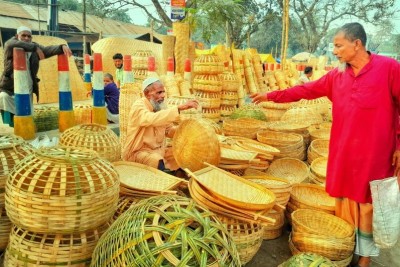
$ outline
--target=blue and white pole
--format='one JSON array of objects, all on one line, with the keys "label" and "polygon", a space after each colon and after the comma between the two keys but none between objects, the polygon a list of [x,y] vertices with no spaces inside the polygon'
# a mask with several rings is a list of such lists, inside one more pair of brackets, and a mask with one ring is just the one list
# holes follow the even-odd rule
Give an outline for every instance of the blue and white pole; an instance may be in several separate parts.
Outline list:
[{"label": "blue and white pole", "polygon": [[102,53],[94,53],[93,56],[93,110],[93,115],[92,119],[94,124],[95,123],[103,125],[107,125],[107,116],[105,104],[104,85],[103,78],[102,57]]},{"label": "blue and white pole", "polygon": [[90,55],[86,54],[84,57],[84,85],[88,93],[92,91],[91,73],[90,60]]},{"label": "blue and white pole", "polygon": [[73,109],[71,88],[70,87],[69,64],[67,55],[63,54],[58,56],[58,67],[59,89],[59,131],[62,132],[71,127],[75,126],[75,119]]},{"label": "blue and white pole", "polygon": [[14,134],[21,137],[26,140],[35,139],[35,127],[32,114],[32,104],[30,88],[29,83],[30,75],[27,69],[27,60],[25,51],[21,48],[13,48],[13,57],[14,79],[14,88],[16,113],[14,117]]}]

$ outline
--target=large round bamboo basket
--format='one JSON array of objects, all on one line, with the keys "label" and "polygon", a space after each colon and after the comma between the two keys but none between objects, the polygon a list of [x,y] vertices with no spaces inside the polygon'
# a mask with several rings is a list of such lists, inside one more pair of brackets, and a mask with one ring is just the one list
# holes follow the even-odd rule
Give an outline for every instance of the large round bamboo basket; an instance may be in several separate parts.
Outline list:
[{"label": "large round bamboo basket", "polygon": [[223,63],[217,55],[211,54],[204,54],[195,59],[194,64],[194,68],[193,70],[195,74],[219,74],[223,73],[224,69],[224,67]]},{"label": "large round bamboo basket", "polygon": [[227,229],[229,234],[231,235],[239,254],[240,260],[242,265],[244,265],[250,261],[256,254],[261,246],[263,239],[263,226],[258,223],[251,223],[231,218],[226,216],[216,214],[222,223]]},{"label": "large round bamboo basket", "polygon": [[8,216],[13,223],[21,228],[39,233],[69,233],[93,229],[107,222],[115,212],[118,203],[119,183],[118,174],[109,162],[98,157],[97,153],[91,150],[69,148],[71,147],[55,147],[39,149],[21,161],[10,173],[6,186],[6,207]]},{"label": "large round bamboo basket", "polygon": [[106,125],[92,124],[82,124],[70,128],[61,134],[59,141],[59,144],[64,146],[76,148],[85,148],[93,150],[97,152],[100,157],[112,162],[120,160],[121,152],[121,145],[117,135],[110,129]]},{"label": "large round bamboo basket", "polygon": [[236,93],[236,95],[238,94],[238,90],[240,85],[240,81],[235,73],[231,72],[223,72],[220,77],[221,77],[222,85],[222,91],[230,91]]},{"label": "large round bamboo basket", "polygon": [[88,230],[84,232],[80,232],[68,234],[54,234],[48,233],[42,234],[36,233],[14,226],[10,235],[10,242],[5,254],[4,266],[65,266],[76,267],[89,266],[94,249],[101,235],[105,232],[109,225],[107,223],[94,229]]},{"label": "large round bamboo basket", "polygon": [[258,120],[250,118],[238,118],[240,119],[236,119],[224,120],[223,125],[223,133],[227,136],[238,136],[245,137],[251,139],[256,139],[257,133],[259,130],[266,126],[265,122],[263,121]]},{"label": "large round bamboo basket", "polygon": [[278,159],[273,161],[267,171],[267,174],[275,177],[284,178],[288,180],[292,185],[300,183],[307,179],[309,175],[309,167],[305,163],[300,160],[292,158],[284,158]]},{"label": "large round bamboo basket", "polygon": [[178,164],[182,168],[187,168],[192,171],[196,171],[204,167],[204,162],[206,162],[214,165],[218,165],[220,161],[220,147],[217,135],[209,123],[202,120],[189,119],[182,122],[174,135],[172,147],[174,156]]},{"label": "large round bamboo basket", "polygon": [[216,267],[223,263],[227,266],[240,266],[239,256],[231,236],[215,215],[188,198],[169,195],[154,197],[141,201],[120,216],[100,239],[94,252],[91,267],[105,266],[195,266]]},{"label": "large round bamboo basket", "polygon": [[281,120],[286,121],[303,123],[304,122],[308,123],[309,125],[314,124],[318,124],[323,122],[323,118],[318,112],[311,108],[302,106],[300,107],[293,107],[289,109],[282,115]]},{"label": "large round bamboo basket", "polygon": [[8,244],[10,233],[11,232],[12,224],[8,217],[7,216],[5,207],[3,206],[4,207],[0,207],[0,251],[1,251],[5,250]]}]

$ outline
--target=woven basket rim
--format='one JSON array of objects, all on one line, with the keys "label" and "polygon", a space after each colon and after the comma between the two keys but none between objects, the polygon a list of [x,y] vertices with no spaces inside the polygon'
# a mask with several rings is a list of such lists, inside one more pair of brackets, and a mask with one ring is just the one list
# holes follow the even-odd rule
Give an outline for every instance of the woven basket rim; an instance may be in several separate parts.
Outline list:
[{"label": "woven basket rim", "polygon": [[[300,203],[303,203],[309,206],[316,208],[321,208],[325,210],[334,211],[335,209],[335,200],[327,194],[322,186],[313,184],[305,183],[303,184],[297,184],[293,185],[291,193],[291,198]],[[314,203],[307,200],[309,199],[300,199],[296,193],[298,190],[302,190],[303,189],[312,189],[312,190],[317,192],[326,199],[328,200],[328,199],[333,203],[329,203],[332,205],[326,205],[327,203],[321,204],[323,203]],[[305,196],[305,194],[301,194],[301,196]]]}]

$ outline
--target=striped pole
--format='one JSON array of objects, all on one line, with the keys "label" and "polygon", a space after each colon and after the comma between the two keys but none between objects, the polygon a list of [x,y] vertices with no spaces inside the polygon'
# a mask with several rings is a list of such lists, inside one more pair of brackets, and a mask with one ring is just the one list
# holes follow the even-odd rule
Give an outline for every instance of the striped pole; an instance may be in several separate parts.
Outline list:
[{"label": "striped pole", "polygon": [[93,114],[93,123],[95,123],[103,125],[107,125],[107,116],[105,104],[104,85],[103,78],[102,55],[101,53],[94,53],[93,56]]},{"label": "striped pole", "polygon": [[168,57],[167,62],[167,76],[174,76],[174,59],[172,57]]},{"label": "striped pole", "polygon": [[124,55],[123,60],[124,74],[123,72],[124,78],[124,83],[132,83],[134,82],[134,78],[132,70],[132,60],[131,55]]},{"label": "striped pole", "polygon": [[26,140],[34,139],[35,135],[35,127],[32,114],[32,106],[31,95],[28,81],[30,80],[29,74],[27,70],[27,60],[25,51],[21,48],[13,48],[13,57],[14,79],[14,91],[15,95],[14,102],[15,100],[16,113],[14,117],[14,134],[19,136]]},{"label": "striped pole", "polygon": [[90,55],[86,54],[85,53],[84,60],[84,87],[86,88],[87,92],[91,92],[92,90],[91,76],[90,59]]},{"label": "striped pole", "polygon": [[158,74],[155,71],[156,68],[155,63],[155,57],[153,56],[149,56],[148,59],[148,70],[147,77],[153,77],[158,78]]},{"label": "striped pole", "polygon": [[184,80],[192,82],[191,81],[191,61],[188,57],[185,61],[184,70]]},{"label": "striped pole", "polygon": [[72,102],[72,95],[70,86],[69,65],[68,58],[66,54],[58,55],[58,67],[59,89],[59,131],[62,132],[71,127],[75,126],[75,119]]}]

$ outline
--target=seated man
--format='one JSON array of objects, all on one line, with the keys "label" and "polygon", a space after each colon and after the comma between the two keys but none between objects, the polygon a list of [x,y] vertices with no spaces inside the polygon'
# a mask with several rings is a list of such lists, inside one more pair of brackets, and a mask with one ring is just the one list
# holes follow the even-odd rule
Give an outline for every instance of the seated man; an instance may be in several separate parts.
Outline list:
[{"label": "seated man", "polygon": [[120,93],[115,83],[114,82],[113,77],[110,73],[105,73],[103,76],[104,88],[105,104],[106,102],[107,119],[108,121],[114,123],[119,123],[119,99]]},{"label": "seated man", "polygon": [[311,66],[307,66],[306,68],[305,66],[304,72],[300,77],[298,83],[300,85],[304,84],[308,82],[310,82],[311,77],[313,74],[313,68]]},{"label": "seated man", "polygon": [[177,107],[166,108],[164,102],[165,94],[165,90],[163,85],[158,78],[146,78],[142,85],[142,89],[145,97],[137,100],[133,105],[129,114],[130,119],[128,125],[126,142],[123,146],[122,159],[128,161],[133,161],[163,170],[167,168],[175,171],[178,167],[173,157],[166,159],[165,137],[173,137],[175,130],[172,123],[178,119],[180,111],[192,108],[197,108],[198,104],[197,100],[191,100]]}]

